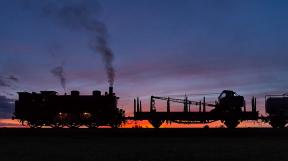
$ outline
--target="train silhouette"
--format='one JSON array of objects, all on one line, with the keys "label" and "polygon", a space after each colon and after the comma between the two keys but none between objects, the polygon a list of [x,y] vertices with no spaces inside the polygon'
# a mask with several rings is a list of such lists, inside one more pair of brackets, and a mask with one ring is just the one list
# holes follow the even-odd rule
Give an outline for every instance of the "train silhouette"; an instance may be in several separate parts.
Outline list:
[{"label": "train silhouette", "polygon": [[[284,128],[288,120],[288,97],[285,95],[269,95],[265,97],[265,109],[267,116],[260,116],[256,108],[256,97],[252,98],[250,111],[246,109],[246,103],[244,97],[239,95],[235,92],[230,90],[223,90],[215,104],[207,103],[205,97],[200,101],[192,101],[187,98],[181,99],[167,97],[151,96],[150,103],[150,111],[142,111],[142,104],[140,98],[134,99],[134,117],[126,117],[124,110],[117,107],[117,102],[119,98],[113,91],[113,87],[109,87],[109,91],[101,95],[101,91],[93,91],[93,95],[80,95],[79,91],[71,91],[71,95],[59,95],[54,91],[42,91],[39,93],[18,92],[19,99],[15,101],[15,110],[13,118],[19,120],[23,125],[27,125],[32,128],[40,128],[43,126],[49,126],[55,128],[69,127],[70,128],[77,128],[81,126],[85,126],[91,128],[95,128],[101,126],[110,126],[113,128],[118,128],[128,120],[148,120],[154,128],[159,128],[165,122],[170,122],[188,124],[194,124],[198,123],[205,124],[220,120],[228,128],[236,128],[241,121],[252,120],[261,120],[268,123],[274,128]],[[156,104],[156,100],[166,101],[166,111],[158,111]],[[171,111],[171,102],[183,104],[183,111]],[[197,111],[191,110],[192,106],[197,108]],[[207,107],[212,107],[212,110],[207,110]]]},{"label": "train silhouette", "polygon": [[101,91],[93,91],[93,95],[80,95],[79,91],[71,91],[71,95],[57,95],[57,92],[53,91],[42,91],[39,93],[18,92],[19,100],[15,100],[15,119],[19,119],[22,124],[26,124],[30,127],[34,128],[36,127],[49,126],[59,128],[66,126],[72,128],[76,128],[82,126],[86,126],[91,128],[106,125],[116,128],[120,126],[123,122],[125,118],[124,110],[117,108],[117,101],[119,98],[113,93],[113,89],[111,86],[109,89],[109,93],[106,92],[104,95],[101,95]]}]

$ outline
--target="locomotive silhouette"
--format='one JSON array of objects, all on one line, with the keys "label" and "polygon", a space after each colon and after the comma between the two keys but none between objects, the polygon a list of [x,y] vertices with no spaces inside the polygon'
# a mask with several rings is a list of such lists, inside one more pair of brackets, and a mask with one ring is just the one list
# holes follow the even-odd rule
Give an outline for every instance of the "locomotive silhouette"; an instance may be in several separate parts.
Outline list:
[{"label": "locomotive silhouette", "polygon": [[[42,91],[39,93],[18,92],[19,99],[15,101],[15,110],[13,119],[18,119],[23,125],[27,125],[32,128],[40,128],[43,126],[48,126],[56,128],[68,127],[71,128],[77,128],[81,126],[85,126],[91,128],[95,128],[99,126],[110,126],[113,128],[118,128],[129,119],[132,120],[147,120],[154,128],[158,128],[165,122],[170,122],[186,124],[205,124],[217,121],[223,122],[227,128],[236,128],[240,122],[248,120],[261,120],[268,123],[274,128],[284,128],[288,121],[288,95],[267,95],[265,98],[265,109],[268,116],[259,116],[259,113],[256,109],[256,98],[252,97],[252,110],[247,110],[244,97],[239,95],[235,92],[230,90],[223,90],[215,104],[207,103],[205,97],[200,101],[194,101],[188,100],[187,96],[183,99],[172,98],[168,97],[151,96],[150,103],[150,111],[142,111],[142,106],[140,98],[134,99],[134,117],[125,117],[125,111],[117,107],[117,102],[119,98],[113,92],[113,87],[109,87],[109,92],[102,95],[100,91],[93,91],[93,95],[80,95],[79,91],[71,91],[71,95],[59,95],[54,91]],[[159,111],[156,106],[156,100],[166,101],[166,111]],[[172,111],[170,102],[183,104],[183,111]],[[208,111],[206,107],[214,108]],[[192,110],[193,107],[197,109]]]},{"label": "locomotive silhouette", "polygon": [[77,128],[81,126],[86,126],[92,128],[105,125],[110,126],[113,128],[118,128],[124,121],[125,115],[125,111],[117,107],[117,101],[119,98],[113,92],[113,87],[109,87],[109,93],[105,92],[105,94],[101,96],[101,91],[93,91],[93,95],[80,95],[80,91],[71,91],[71,95],[57,95],[57,92],[53,91],[42,91],[39,93],[18,92],[19,98],[15,103],[15,109],[14,118],[19,120],[23,125],[27,124],[30,128],[39,128],[43,126],[50,126],[56,128],[60,128],[66,126],[72,128]]}]

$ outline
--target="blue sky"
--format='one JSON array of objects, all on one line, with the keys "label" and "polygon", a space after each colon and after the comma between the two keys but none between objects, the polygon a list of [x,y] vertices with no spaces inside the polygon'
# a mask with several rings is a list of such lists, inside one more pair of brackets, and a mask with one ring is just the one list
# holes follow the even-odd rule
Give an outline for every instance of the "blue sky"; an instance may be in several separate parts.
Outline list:
[{"label": "blue sky", "polygon": [[[184,0],[180,1],[172,0],[120,0],[101,0],[97,2],[90,0],[57,1],[53,0],[43,1],[29,0],[25,1],[17,0],[2,0],[0,7],[0,79],[10,86],[0,85],[0,95],[8,100],[17,98],[16,91],[25,91],[55,90],[63,93],[59,79],[49,72],[54,68],[62,65],[67,83],[67,91],[75,89],[89,95],[93,89],[107,90],[108,85],[105,70],[105,66],[99,53],[89,47],[89,42],[93,34],[80,27],[74,26],[57,18],[45,14],[42,9],[49,3],[57,6],[84,3],[91,16],[106,25],[109,36],[107,40],[114,54],[113,65],[115,69],[115,91],[120,97],[119,103],[129,113],[132,109],[133,98],[138,96],[144,99],[151,95],[167,95],[191,93],[209,93],[220,92],[225,89],[232,89],[249,99],[253,94],[261,100],[267,94],[280,94],[287,92],[288,82],[288,67],[287,62],[288,38],[288,1],[262,1],[202,0]],[[15,76],[17,81],[8,78]],[[4,113],[8,111],[5,105]]]}]

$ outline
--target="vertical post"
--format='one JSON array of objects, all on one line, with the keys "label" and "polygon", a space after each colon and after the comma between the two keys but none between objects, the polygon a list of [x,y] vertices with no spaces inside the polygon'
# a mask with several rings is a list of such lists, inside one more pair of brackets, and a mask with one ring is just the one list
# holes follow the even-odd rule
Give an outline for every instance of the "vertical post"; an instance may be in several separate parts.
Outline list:
[{"label": "vertical post", "polygon": [[206,112],[206,98],[204,96],[203,101],[203,112]]},{"label": "vertical post", "polygon": [[255,98],[255,103],[254,112],[256,112],[257,105],[256,98],[257,97],[253,97]]},{"label": "vertical post", "polygon": [[137,97],[137,111],[140,112],[139,105],[139,97]]},{"label": "vertical post", "polygon": [[151,96],[150,101],[150,112],[152,112],[152,106],[153,96]]},{"label": "vertical post", "polygon": [[252,112],[256,112],[256,97],[253,97],[252,100]]},{"label": "vertical post", "polygon": [[184,112],[188,112],[188,106],[186,105],[188,105],[187,101],[188,103],[187,98],[186,96],[184,103]]},{"label": "vertical post", "polygon": [[140,112],[142,112],[142,103],[140,99]]},{"label": "vertical post", "polygon": [[252,98],[252,112],[254,112],[254,111],[255,101],[254,103],[255,100],[253,96]]},{"label": "vertical post", "polygon": [[134,97],[134,116],[137,111],[136,110],[136,99]]},{"label": "vertical post", "polygon": [[168,96],[167,103],[167,112],[170,112],[170,98]]},{"label": "vertical post", "polygon": [[246,112],[246,101],[245,100],[243,101],[244,107],[244,112]]},{"label": "vertical post", "polygon": [[150,105],[150,112],[156,112],[156,110],[154,98],[155,97],[151,96]]},{"label": "vertical post", "polygon": [[202,106],[202,102],[200,100],[199,105],[199,112],[201,112]]},{"label": "vertical post", "polygon": [[252,111],[253,113],[254,105],[254,95],[251,100],[252,107]]}]

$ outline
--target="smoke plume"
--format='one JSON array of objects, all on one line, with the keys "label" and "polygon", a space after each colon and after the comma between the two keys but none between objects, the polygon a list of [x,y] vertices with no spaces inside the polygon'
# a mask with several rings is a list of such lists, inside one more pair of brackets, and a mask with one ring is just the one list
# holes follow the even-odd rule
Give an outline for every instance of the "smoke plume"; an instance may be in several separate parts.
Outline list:
[{"label": "smoke plume", "polygon": [[11,75],[7,78],[10,80],[15,82],[19,82],[19,80],[16,76],[12,75]]},{"label": "smoke plume", "polygon": [[51,73],[60,80],[62,88],[63,88],[64,92],[66,92],[66,79],[65,77],[63,65],[56,67],[51,70]]},{"label": "smoke plume", "polygon": [[19,82],[19,80],[16,76],[12,75],[8,75],[10,76],[0,76],[0,87],[11,87],[11,84],[13,84],[13,82]]},{"label": "smoke plume", "polygon": [[52,19],[55,23],[60,25],[74,30],[88,32],[86,33],[90,36],[88,46],[97,53],[101,55],[104,62],[109,84],[111,86],[113,86],[115,74],[113,64],[112,66],[113,56],[113,52],[109,46],[108,39],[108,33],[105,24],[100,21],[97,17],[100,8],[99,4],[92,0],[70,1],[61,0],[54,3],[50,1],[45,3],[42,8],[44,15]]}]

